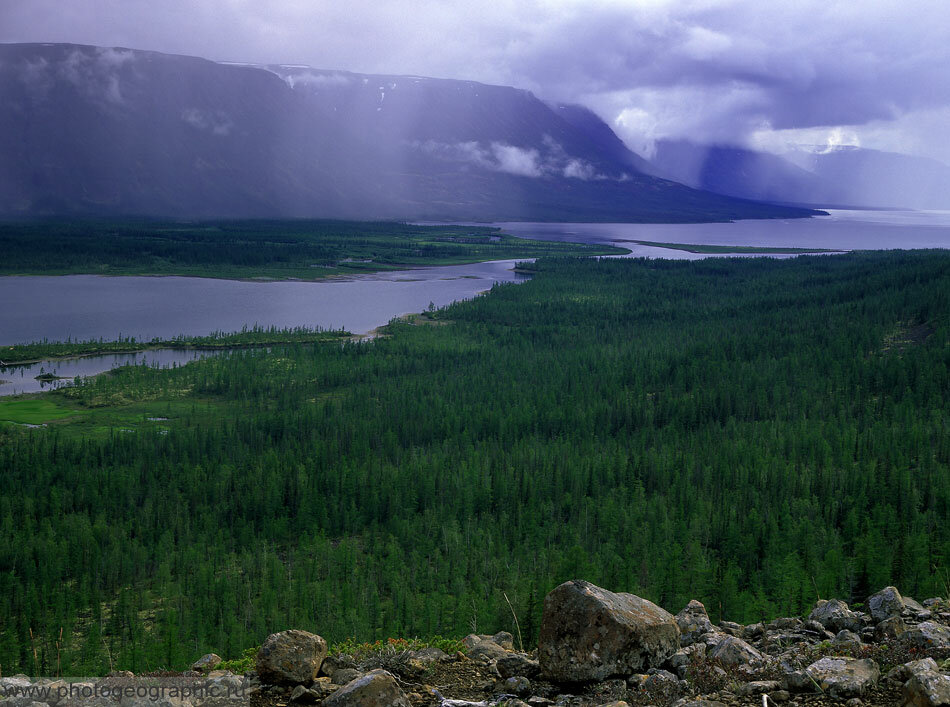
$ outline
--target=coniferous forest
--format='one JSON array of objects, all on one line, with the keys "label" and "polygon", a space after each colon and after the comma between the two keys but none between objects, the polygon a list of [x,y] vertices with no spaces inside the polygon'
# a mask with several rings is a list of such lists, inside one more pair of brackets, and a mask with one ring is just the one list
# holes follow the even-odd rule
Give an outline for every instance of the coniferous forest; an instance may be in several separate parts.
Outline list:
[{"label": "coniferous forest", "polygon": [[[171,370],[128,368],[47,397],[78,414],[37,430],[0,424],[0,668],[4,673],[92,675],[114,669],[180,668],[209,650],[234,658],[273,631],[301,627],[330,639],[446,635],[511,628],[510,599],[527,642],[536,638],[542,598],[555,585],[572,577],[647,597],[675,613],[692,597],[704,601],[712,618],[746,621],[802,612],[820,596],[859,602],[889,583],[918,598],[950,594],[950,259],[945,252],[877,252],[789,259],[717,259],[704,261],[543,259],[532,265],[535,277],[409,322],[395,322],[375,341],[291,345],[241,351]],[[91,431],[81,421],[131,406],[168,419],[162,429],[144,425]]]}]

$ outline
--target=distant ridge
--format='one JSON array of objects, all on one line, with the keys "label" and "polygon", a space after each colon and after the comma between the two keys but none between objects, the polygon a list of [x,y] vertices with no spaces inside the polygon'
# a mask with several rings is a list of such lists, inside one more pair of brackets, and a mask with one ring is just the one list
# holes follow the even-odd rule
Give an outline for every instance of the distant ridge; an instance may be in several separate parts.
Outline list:
[{"label": "distant ridge", "polygon": [[689,221],[808,216],[808,210],[751,202],[696,190],[644,173],[645,162],[631,151],[591,112],[577,106],[550,107],[525,90],[466,81],[400,76],[373,76],[295,66],[253,66],[134,50],[63,44],[6,44],[0,52],[0,217],[68,216],[249,217],[313,217],[472,220]]}]

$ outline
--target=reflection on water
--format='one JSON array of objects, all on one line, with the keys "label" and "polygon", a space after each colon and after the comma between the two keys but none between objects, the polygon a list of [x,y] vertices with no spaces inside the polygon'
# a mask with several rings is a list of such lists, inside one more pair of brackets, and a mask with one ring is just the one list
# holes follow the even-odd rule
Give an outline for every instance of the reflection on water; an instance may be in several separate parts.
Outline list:
[{"label": "reflection on water", "polygon": [[[38,362],[34,364],[0,367],[0,396],[4,396],[52,390],[72,383],[76,378],[96,375],[126,365],[146,365],[164,368],[183,365],[189,362],[214,355],[220,355],[228,352],[217,350],[205,350],[158,349],[128,354],[112,354],[60,360]],[[55,375],[54,380],[37,380],[36,376]]]}]

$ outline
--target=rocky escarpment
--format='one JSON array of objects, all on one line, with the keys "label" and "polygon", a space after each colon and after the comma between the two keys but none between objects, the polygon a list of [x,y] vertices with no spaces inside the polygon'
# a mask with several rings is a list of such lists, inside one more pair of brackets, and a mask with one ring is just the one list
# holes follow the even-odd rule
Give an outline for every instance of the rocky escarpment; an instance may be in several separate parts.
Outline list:
[{"label": "rocky escarpment", "polygon": [[[675,616],[646,600],[630,594],[615,593],[577,579],[560,585],[546,597],[537,650],[515,651],[512,634],[470,635],[462,641],[466,651],[451,656],[436,648],[381,651],[359,662],[347,655],[327,655],[324,639],[305,631],[291,630],[269,635],[257,655],[255,670],[242,677],[213,669],[220,660],[214,653],[200,658],[187,675],[219,684],[244,678],[252,707],[319,705],[330,707],[553,707],[661,705],[680,707],[720,707],[724,705],[905,705],[909,707],[950,707],[950,599],[933,598],[919,603],[890,586],[868,598],[862,612],[837,599],[818,601],[808,615],[746,625],[723,621],[713,624],[700,601],[692,601]],[[68,698],[43,702],[23,697],[1,700],[2,707],[71,707],[81,704]],[[0,680],[0,689],[27,681],[19,676]]]}]

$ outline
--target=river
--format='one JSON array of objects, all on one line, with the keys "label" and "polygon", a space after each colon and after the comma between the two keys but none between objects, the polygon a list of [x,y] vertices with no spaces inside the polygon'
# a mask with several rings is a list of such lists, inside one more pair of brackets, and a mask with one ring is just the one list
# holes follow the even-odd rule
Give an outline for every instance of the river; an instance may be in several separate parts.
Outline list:
[{"label": "river", "polygon": [[[515,260],[358,275],[315,282],[254,282],[182,277],[106,277],[90,275],[61,276],[0,277],[0,346],[44,340],[135,337],[141,340],[234,331],[253,326],[344,328],[354,333],[366,333],[400,315],[473,297],[496,282],[513,282],[524,278],[512,270]],[[808,219],[752,221],[705,224],[618,224],[506,223],[494,224],[515,235],[540,239],[612,244],[631,249],[630,257],[702,258],[710,256],[638,244],[632,241],[691,244],[836,249],[950,248],[950,212],[864,211],[833,210],[826,216]],[[126,364],[181,365],[209,352],[162,350],[121,356],[111,355],[1,369],[0,395],[40,390],[63,384],[34,381],[41,371],[68,378],[99,373]]]}]

